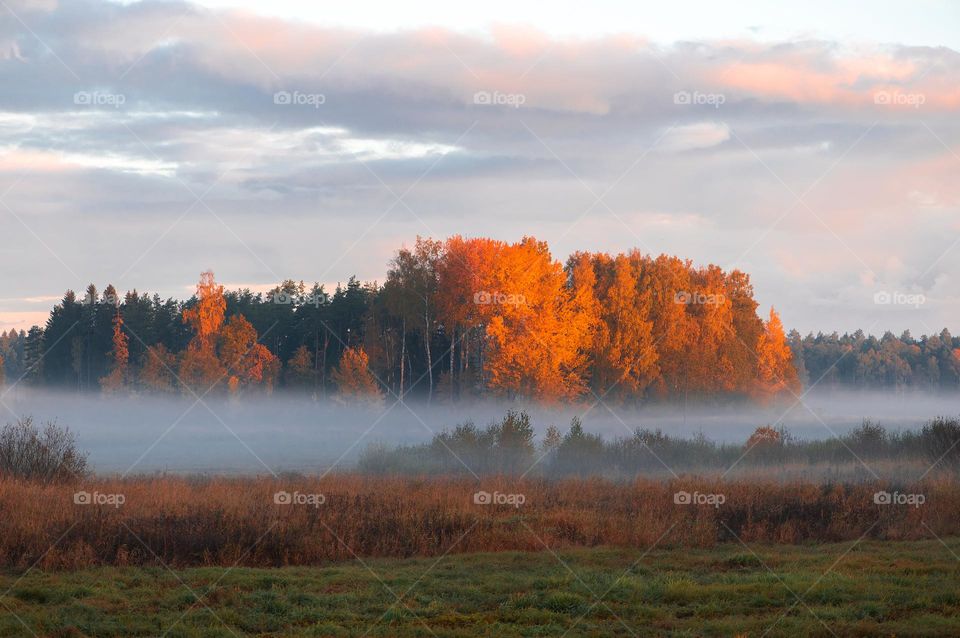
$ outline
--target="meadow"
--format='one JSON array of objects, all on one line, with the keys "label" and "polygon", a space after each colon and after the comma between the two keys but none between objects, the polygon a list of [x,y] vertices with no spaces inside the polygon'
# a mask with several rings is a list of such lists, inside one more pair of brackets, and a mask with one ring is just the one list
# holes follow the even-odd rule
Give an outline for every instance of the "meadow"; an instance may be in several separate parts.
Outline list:
[{"label": "meadow", "polygon": [[[632,438],[608,440],[587,433],[577,420],[564,435],[552,430],[538,444],[525,414],[510,413],[483,429],[465,423],[421,446],[369,449],[354,469],[311,475],[243,476],[158,474],[121,477],[95,473],[67,430],[23,421],[0,430],[0,636],[70,637],[180,636],[186,638],[224,636],[786,636],[957,635],[960,631],[960,516],[960,484],[955,475],[956,422],[937,418],[919,431],[893,434],[868,422],[840,440],[796,442],[785,430],[761,427],[740,446],[639,431]],[[736,472],[719,469],[735,460]]]},{"label": "meadow", "polygon": [[953,480],[933,479],[910,485],[882,483],[834,484],[733,481],[692,477],[668,481],[639,478],[629,483],[596,478],[554,480],[491,476],[479,481],[455,477],[379,477],[356,474],[332,474],[326,477],[214,478],[164,477],[117,480],[93,478],[83,482],[45,485],[13,479],[0,480],[0,565],[22,568],[35,564],[45,569],[76,569],[107,565],[234,566],[320,566],[357,557],[412,557],[458,553],[611,547],[643,549],[658,541],[669,547],[708,547],[728,542],[805,543],[869,539],[904,540],[960,535],[960,488]]},{"label": "meadow", "polygon": [[41,636],[55,638],[161,636],[173,638],[319,637],[616,636],[956,636],[960,631],[960,573],[957,563],[960,539],[904,542],[869,541],[795,546],[733,542],[710,548],[638,550],[609,548],[451,555],[435,558],[349,560],[319,568],[291,567],[282,569],[226,568],[103,567],[62,572],[34,570],[23,576],[8,571],[0,575],[0,591],[6,591],[0,616],[0,636]]}]

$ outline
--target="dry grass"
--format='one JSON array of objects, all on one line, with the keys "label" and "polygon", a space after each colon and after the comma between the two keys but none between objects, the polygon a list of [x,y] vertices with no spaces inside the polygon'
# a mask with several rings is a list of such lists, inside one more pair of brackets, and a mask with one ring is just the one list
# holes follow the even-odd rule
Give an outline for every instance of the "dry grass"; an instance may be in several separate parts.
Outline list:
[{"label": "dry grass", "polygon": [[[551,481],[493,477],[482,482],[453,478],[374,477],[349,473],[325,477],[192,479],[180,477],[139,478],[123,480],[93,479],[80,485],[45,485],[8,479],[0,480],[0,564],[11,567],[77,568],[98,565],[245,565],[252,566],[315,565],[359,557],[400,557],[439,555],[444,553],[605,546],[647,548],[663,535],[662,546],[706,546],[730,541],[787,543],[852,540],[861,537],[903,540],[960,534],[960,485],[942,479],[908,487],[873,484],[836,485],[690,479],[666,482],[642,479],[627,484],[594,479]],[[927,501],[920,507],[874,504],[876,490],[923,493]],[[720,507],[675,504],[675,492],[723,493],[725,501]],[[523,506],[474,504],[474,492],[523,493]],[[74,493],[80,489],[91,493],[124,495],[123,505],[75,505]],[[274,494],[279,491],[324,494],[324,504],[275,504]]]}]

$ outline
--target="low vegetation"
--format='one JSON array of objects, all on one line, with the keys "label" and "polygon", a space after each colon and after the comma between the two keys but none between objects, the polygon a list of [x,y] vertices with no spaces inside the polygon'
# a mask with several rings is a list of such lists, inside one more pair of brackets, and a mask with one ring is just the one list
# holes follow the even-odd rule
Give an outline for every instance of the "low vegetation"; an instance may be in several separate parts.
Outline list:
[{"label": "low vegetation", "polygon": [[608,440],[587,431],[576,417],[565,434],[551,426],[538,445],[528,414],[511,411],[500,421],[481,429],[470,421],[435,436],[430,443],[389,449],[375,444],[366,449],[359,462],[360,471],[377,474],[519,474],[548,477],[601,475],[610,479],[629,480],[638,475],[651,475],[669,478],[681,473],[750,475],[760,474],[768,479],[796,478],[821,481],[850,480],[871,480],[881,477],[914,480],[929,473],[953,475],[960,469],[960,419],[936,418],[918,431],[890,431],[869,420],[844,436],[823,440],[797,441],[786,429],[762,426],[743,444],[717,443],[701,435],[688,439],[670,436],[659,430],[637,429],[631,437]]},{"label": "low vegetation", "polygon": [[78,450],[74,436],[69,430],[49,421],[41,430],[29,416],[0,428],[0,477],[11,477],[45,483],[69,482],[82,478],[88,473],[86,455]]},{"label": "low vegetation", "polygon": [[[123,480],[94,479],[71,485],[47,485],[8,479],[0,480],[0,566],[74,569],[99,565],[254,566],[323,565],[356,557],[410,557],[456,553],[608,546],[643,549],[661,538],[664,546],[705,547],[732,541],[788,543],[845,541],[861,538],[896,540],[960,535],[960,484],[941,478],[907,486],[887,483],[829,484],[728,481],[691,477],[666,481],[647,479],[619,483],[596,478],[551,480],[488,476],[481,481],[454,477],[427,478],[334,474],[325,477],[231,478],[154,477]],[[878,494],[895,495],[878,503]]]},{"label": "low vegetation", "polygon": [[56,638],[166,636],[170,638],[320,637],[505,636],[769,636],[955,636],[960,634],[960,575],[955,555],[960,553],[960,540],[946,539],[946,546],[935,540],[912,542],[852,542],[812,546],[775,546],[733,543],[707,549],[600,549],[529,553],[468,554],[441,558],[352,560],[322,568],[250,569],[199,568],[169,571],[161,567],[0,574],[5,613],[0,614],[0,636],[38,635]]}]

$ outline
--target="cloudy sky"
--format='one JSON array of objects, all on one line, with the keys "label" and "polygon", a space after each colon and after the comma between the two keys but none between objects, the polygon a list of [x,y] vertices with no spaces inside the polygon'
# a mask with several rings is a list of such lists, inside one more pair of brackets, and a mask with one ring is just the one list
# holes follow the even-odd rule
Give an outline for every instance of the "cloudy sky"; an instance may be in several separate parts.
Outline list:
[{"label": "cloudy sky", "polygon": [[735,10],[713,2],[644,3],[611,1],[538,3],[496,0],[466,6],[433,0],[400,3],[207,0],[202,2],[75,0],[0,0],[0,330],[39,322],[64,290],[106,285],[187,297],[200,271],[211,267],[225,284],[263,290],[285,277],[336,284],[352,275],[381,280],[392,251],[418,236],[485,235],[512,241],[529,234],[548,241],[560,260],[576,249],[668,253],[751,273],[761,305],[778,307],[787,326],[805,331],[960,331],[960,7],[951,1],[873,2],[867,15],[852,2],[738,3]]}]

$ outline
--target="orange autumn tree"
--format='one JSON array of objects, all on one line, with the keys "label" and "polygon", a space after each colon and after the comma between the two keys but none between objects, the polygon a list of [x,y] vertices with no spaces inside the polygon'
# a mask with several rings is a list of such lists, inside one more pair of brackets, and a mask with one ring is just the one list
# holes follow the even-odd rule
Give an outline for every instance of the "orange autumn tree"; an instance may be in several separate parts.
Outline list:
[{"label": "orange autumn tree", "polygon": [[152,346],[148,346],[143,356],[143,361],[139,376],[139,380],[142,387],[153,392],[164,393],[173,393],[177,388],[177,382],[173,372],[177,366],[176,355],[168,350],[164,344],[159,343]]},{"label": "orange autumn tree", "polygon": [[769,318],[757,343],[757,365],[758,391],[760,395],[768,397],[788,393],[797,393],[800,389],[800,382],[793,361],[793,354],[788,342],[779,316],[771,306]]},{"label": "orange autumn tree", "polygon": [[653,325],[650,316],[652,302],[651,291],[639,287],[639,255],[614,257],[604,254],[589,255],[578,252],[568,264],[574,290],[583,285],[591,288],[586,308],[589,315],[596,317],[592,341],[589,352],[592,368],[591,382],[598,397],[610,397],[622,401],[631,398],[638,400],[643,398],[647,389],[659,378],[658,356],[653,337]]},{"label": "orange autumn tree", "polygon": [[216,353],[217,337],[224,320],[226,305],[223,286],[216,284],[213,271],[205,271],[201,275],[196,291],[196,303],[182,311],[183,322],[189,324],[195,334],[180,358],[179,377],[189,388],[204,393],[210,391],[223,380],[227,372]]},{"label": "orange autumn tree", "polygon": [[693,353],[697,356],[691,356],[688,369],[689,390],[702,396],[731,392],[736,389],[734,381],[734,365],[729,355],[730,347],[737,337],[733,322],[733,311],[732,298],[728,293],[725,273],[717,266],[711,265],[705,268],[694,270],[692,278],[692,287],[684,304],[689,315],[693,317],[697,327]]},{"label": "orange autumn tree", "polygon": [[129,349],[128,338],[123,331],[123,320],[120,313],[118,306],[113,321],[113,331],[111,357],[112,367],[110,373],[100,379],[101,388],[106,393],[117,393],[122,391],[129,383],[128,365],[129,357]]},{"label": "orange autumn tree", "polygon": [[337,387],[339,401],[346,403],[367,403],[380,404],[383,399],[383,394],[376,379],[369,369],[369,358],[362,347],[353,348],[349,347],[344,349],[338,367],[332,372],[331,376]]},{"label": "orange autumn tree", "polygon": [[269,393],[273,390],[280,368],[279,359],[259,342],[256,330],[243,315],[238,314],[231,317],[221,331],[219,349],[220,360],[228,375],[228,390],[234,395],[242,388],[260,387]]},{"label": "orange autumn tree", "polygon": [[486,336],[486,323],[492,316],[492,311],[487,302],[492,286],[492,270],[496,261],[495,257],[506,245],[502,242],[487,238],[464,238],[458,235],[447,239],[444,244],[442,258],[436,267],[438,282],[437,315],[451,341],[448,375],[451,379],[451,393],[457,395],[479,391],[485,383],[482,374]]},{"label": "orange autumn tree", "polygon": [[546,243],[527,237],[518,243],[504,246],[499,252],[491,270],[491,288],[483,304],[490,319],[485,323],[489,352],[485,365],[490,389],[496,393],[512,397],[525,397],[549,402],[574,399],[586,392],[588,375],[586,348],[589,342],[590,316],[576,301],[566,282],[566,276],[560,263],[552,259]]}]

